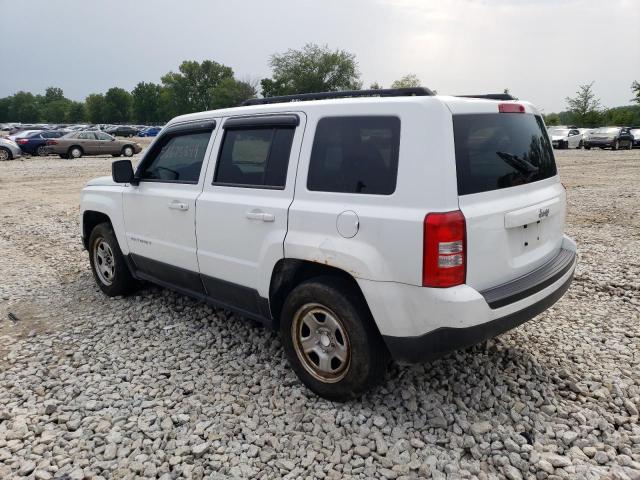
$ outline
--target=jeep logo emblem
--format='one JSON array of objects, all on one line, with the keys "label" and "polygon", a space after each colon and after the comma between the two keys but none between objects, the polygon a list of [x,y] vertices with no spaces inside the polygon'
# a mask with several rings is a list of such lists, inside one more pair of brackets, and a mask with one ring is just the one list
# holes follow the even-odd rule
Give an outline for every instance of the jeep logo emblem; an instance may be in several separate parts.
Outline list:
[{"label": "jeep logo emblem", "polygon": [[550,216],[549,215],[550,210],[549,208],[541,209],[543,208],[539,209],[539,215],[538,213],[539,219]]}]

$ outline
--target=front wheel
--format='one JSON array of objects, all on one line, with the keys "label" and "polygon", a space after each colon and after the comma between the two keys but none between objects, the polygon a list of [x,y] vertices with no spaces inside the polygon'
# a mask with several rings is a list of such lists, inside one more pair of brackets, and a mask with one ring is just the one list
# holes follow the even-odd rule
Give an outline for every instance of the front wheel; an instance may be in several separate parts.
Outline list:
[{"label": "front wheel", "polygon": [[612,145],[611,149],[614,150],[614,151],[619,149],[619,141],[617,140],[616,139]]},{"label": "front wheel", "polygon": [[587,144],[585,145],[584,146],[585,150],[590,150],[591,148],[591,146]]},{"label": "front wheel", "polygon": [[383,379],[388,361],[388,352],[361,295],[351,284],[337,277],[318,277],[302,283],[289,294],[283,307],[280,326],[280,332],[285,352],[292,368],[303,383],[316,394],[330,400],[343,401],[358,397]]},{"label": "front wheel", "polygon": [[577,148],[578,149],[582,149],[583,147],[583,141],[581,140],[578,145]]},{"label": "front wheel", "polygon": [[633,148],[633,141],[630,141],[628,146],[628,150],[632,150]]},{"label": "front wheel", "polygon": [[122,149],[122,153],[125,157],[129,157],[133,156],[134,152],[132,147],[130,146],[126,146]]},{"label": "front wheel", "polygon": [[39,145],[36,150],[36,154],[39,156],[46,156],[48,155],[48,151],[46,146],[42,145]]},{"label": "front wheel", "polygon": [[90,263],[93,275],[96,282],[102,291],[107,295],[111,297],[130,294],[138,289],[138,283],[133,277],[126,263],[110,223],[101,223],[92,230],[89,240],[89,249]]}]

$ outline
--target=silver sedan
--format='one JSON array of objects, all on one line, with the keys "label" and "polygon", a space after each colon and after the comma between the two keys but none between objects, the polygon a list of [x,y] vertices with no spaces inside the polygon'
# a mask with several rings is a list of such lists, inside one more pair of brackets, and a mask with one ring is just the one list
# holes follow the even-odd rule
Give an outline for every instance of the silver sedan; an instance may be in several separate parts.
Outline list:
[{"label": "silver sedan", "polygon": [[0,161],[10,160],[18,158],[22,156],[22,152],[20,148],[16,143],[11,140],[4,138],[0,138]]}]

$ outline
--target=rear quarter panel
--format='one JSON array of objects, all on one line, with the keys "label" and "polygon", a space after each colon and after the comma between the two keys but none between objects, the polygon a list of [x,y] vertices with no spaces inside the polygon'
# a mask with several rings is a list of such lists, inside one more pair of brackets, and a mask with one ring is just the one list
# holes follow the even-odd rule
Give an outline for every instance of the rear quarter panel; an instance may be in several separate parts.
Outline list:
[{"label": "rear quarter panel", "polygon": [[[458,209],[451,114],[440,101],[432,97],[418,99],[399,98],[378,103],[354,99],[341,104],[309,109],[307,113],[307,127],[302,147],[296,180],[295,197],[289,212],[289,225],[285,243],[285,257],[306,260],[339,268],[357,278],[380,281],[390,281],[422,285],[423,220],[429,211],[448,211]],[[311,191],[307,189],[307,175],[317,122],[325,116],[395,116],[400,118],[401,127],[398,174],[395,192],[390,195],[374,195]],[[344,211],[354,211],[359,219],[359,230],[353,238],[345,238],[337,232],[337,217]]]}]

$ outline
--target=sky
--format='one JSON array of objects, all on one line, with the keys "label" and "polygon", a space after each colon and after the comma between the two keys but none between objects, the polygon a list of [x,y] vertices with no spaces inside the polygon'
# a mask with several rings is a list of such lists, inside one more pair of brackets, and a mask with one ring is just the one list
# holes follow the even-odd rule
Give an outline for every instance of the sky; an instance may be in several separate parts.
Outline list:
[{"label": "sky", "polygon": [[269,58],[272,54],[303,47],[307,43],[323,44],[355,53],[364,87],[376,81],[386,87],[409,72],[417,75],[424,85],[444,94],[470,94],[502,92],[506,87],[516,96],[532,102],[547,113],[566,109],[565,97],[573,95],[580,84],[594,82],[594,90],[605,107],[628,105],[632,96],[630,84],[640,78],[640,0],[221,0],[0,0],[3,23],[0,29],[0,98],[21,90],[42,93],[47,86],[61,87],[67,97],[80,101],[90,93],[103,92],[116,85],[130,90],[140,81],[159,82],[162,75],[171,70],[176,71],[181,61],[210,59],[232,67],[238,79],[258,80],[270,76]]}]

